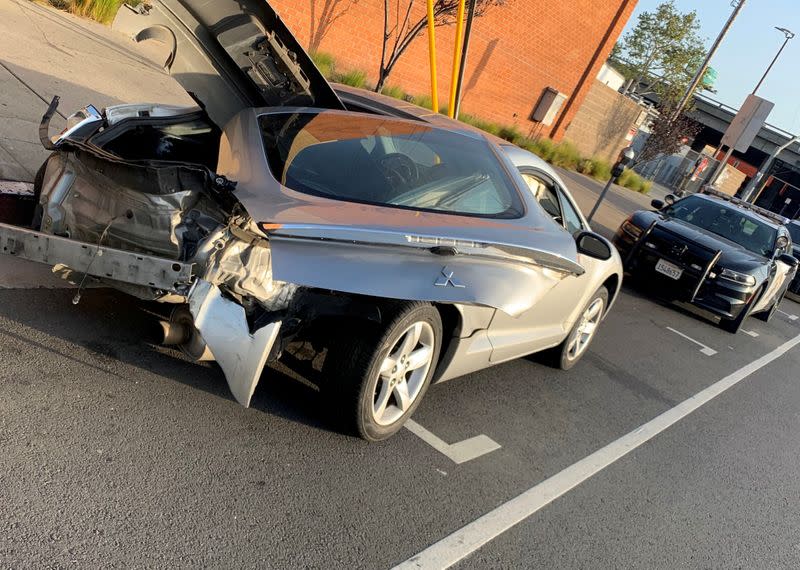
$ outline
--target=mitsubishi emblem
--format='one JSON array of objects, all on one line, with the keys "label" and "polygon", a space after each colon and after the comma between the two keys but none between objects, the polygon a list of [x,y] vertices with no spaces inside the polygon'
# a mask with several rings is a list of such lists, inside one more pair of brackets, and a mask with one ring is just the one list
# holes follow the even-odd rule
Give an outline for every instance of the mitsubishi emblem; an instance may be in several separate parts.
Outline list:
[{"label": "mitsubishi emblem", "polygon": [[441,269],[441,276],[435,281],[434,285],[440,287],[446,287],[451,286],[455,288],[465,288],[466,286],[454,277],[454,272],[446,266]]}]

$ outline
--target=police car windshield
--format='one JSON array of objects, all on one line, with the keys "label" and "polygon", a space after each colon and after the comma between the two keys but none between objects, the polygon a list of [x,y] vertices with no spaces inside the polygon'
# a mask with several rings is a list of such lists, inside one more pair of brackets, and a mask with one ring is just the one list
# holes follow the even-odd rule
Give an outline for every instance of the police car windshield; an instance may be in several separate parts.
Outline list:
[{"label": "police car windshield", "polygon": [[696,196],[690,196],[671,205],[663,211],[666,215],[686,222],[722,237],[739,245],[756,254],[767,257],[772,255],[777,235],[777,230],[768,224],[745,214],[739,209],[726,203],[710,200]]}]

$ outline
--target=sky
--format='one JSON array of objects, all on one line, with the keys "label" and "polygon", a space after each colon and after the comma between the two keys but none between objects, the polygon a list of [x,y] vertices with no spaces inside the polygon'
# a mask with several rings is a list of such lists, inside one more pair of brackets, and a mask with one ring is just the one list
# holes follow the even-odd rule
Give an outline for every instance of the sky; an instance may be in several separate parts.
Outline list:
[{"label": "sky", "polygon": [[[771,124],[796,134],[800,134],[800,0],[745,0],[745,4],[710,64],[719,74],[715,84],[716,94],[704,91],[703,94],[736,108],[740,107],[747,94],[751,93],[785,38],[782,33],[774,29],[776,25],[796,32],[797,36],[789,42],[757,93],[761,97],[773,102],[775,106],[767,120]],[[701,26],[700,35],[705,41],[707,48],[711,45],[733,10],[730,0],[675,0],[676,8],[682,12],[696,10]],[[625,31],[635,26],[639,14],[645,11],[653,11],[662,0],[639,0]]]}]

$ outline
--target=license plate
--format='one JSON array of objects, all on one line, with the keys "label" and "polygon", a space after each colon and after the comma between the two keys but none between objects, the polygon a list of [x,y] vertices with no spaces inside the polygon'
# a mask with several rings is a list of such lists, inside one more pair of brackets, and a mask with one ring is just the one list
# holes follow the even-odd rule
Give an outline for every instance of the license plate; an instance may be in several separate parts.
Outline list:
[{"label": "license plate", "polygon": [[683,272],[683,269],[669,262],[662,259],[659,259],[655,266],[655,270],[660,273],[669,277],[676,280],[680,279]]}]

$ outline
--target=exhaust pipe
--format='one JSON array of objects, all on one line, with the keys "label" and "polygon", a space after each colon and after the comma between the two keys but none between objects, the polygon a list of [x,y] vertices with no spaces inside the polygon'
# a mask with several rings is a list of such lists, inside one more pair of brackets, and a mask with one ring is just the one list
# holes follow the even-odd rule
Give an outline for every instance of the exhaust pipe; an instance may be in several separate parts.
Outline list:
[{"label": "exhaust pipe", "polygon": [[173,322],[161,320],[159,323],[161,328],[162,336],[161,344],[171,346],[178,345],[186,343],[189,339],[191,331],[185,322]]}]

